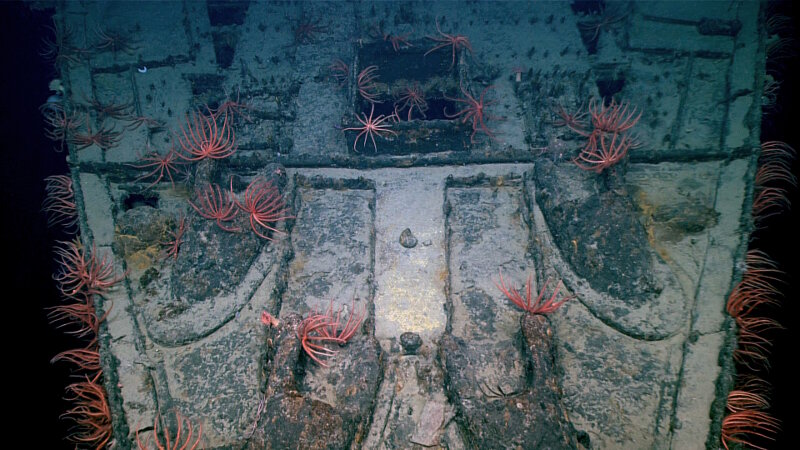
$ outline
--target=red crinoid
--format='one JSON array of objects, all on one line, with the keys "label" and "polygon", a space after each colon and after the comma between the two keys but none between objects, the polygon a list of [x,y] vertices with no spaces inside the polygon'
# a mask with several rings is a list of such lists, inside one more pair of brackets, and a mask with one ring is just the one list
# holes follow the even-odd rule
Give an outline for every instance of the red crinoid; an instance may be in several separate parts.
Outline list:
[{"label": "red crinoid", "polygon": [[401,35],[393,35],[383,32],[382,26],[379,24],[374,24],[370,30],[370,36],[377,39],[390,42],[394,51],[397,52],[400,50],[401,46],[405,48],[412,47],[414,46],[408,40],[410,33],[408,33]]},{"label": "red crinoid", "polygon": [[737,341],[737,347],[734,351],[734,359],[740,365],[748,367],[751,371],[756,372],[769,367],[769,355],[772,342],[765,334],[775,330],[779,330],[784,328],[776,321],[767,317],[738,317],[736,321],[739,331]]},{"label": "red crinoid", "polygon": [[321,26],[319,25],[320,19],[312,20],[305,17],[302,17],[297,25],[293,30],[295,42],[297,44],[309,44],[317,42],[317,38],[316,34],[319,33],[327,32],[327,27]]},{"label": "red crinoid", "polygon": [[[728,443],[732,442],[744,444],[749,448],[767,450],[767,448],[755,445],[752,441],[752,437],[755,436],[766,439],[774,440],[774,436],[779,429],[779,421],[766,412],[752,409],[742,409],[726,416],[722,423],[722,433],[721,437],[724,447],[728,450]],[[748,401],[754,402],[757,400],[749,400]],[[745,401],[740,399],[738,402]],[[750,437],[744,437],[750,435]]]},{"label": "red crinoid", "polygon": [[218,124],[218,118],[210,110],[208,116],[197,110],[186,119],[186,126],[181,127],[181,136],[177,137],[184,153],[177,154],[183,159],[189,161],[199,161],[207,158],[214,159],[222,159],[233,155],[236,151],[235,135],[229,120],[229,115],[225,114],[221,125]]},{"label": "red crinoid", "polygon": [[402,46],[406,48],[414,46],[408,40],[410,33],[407,33],[402,35],[398,35],[384,34],[383,37],[384,41],[388,40],[391,44],[394,51],[398,52]]},{"label": "red crinoid", "polygon": [[600,173],[614,165],[625,157],[630,149],[635,147],[639,144],[628,134],[612,133],[609,138],[609,133],[599,132],[590,134],[587,143],[578,156],[573,161],[581,169]]},{"label": "red crinoid", "polygon": [[790,207],[790,202],[787,190],[779,187],[757,187],[752,206],[752,215],[756,223],[760,228],[763,221],[768,218],[779,214]]},{"label": "red crinoid", "polygon": [[324,342],[332,342],[337,340],[335,338],[322,334],[321,330],[331,327],[337,327],[338,325],[335,320],[328,316],[323,314],[313,314],[303,320],[296,329],[296,333],[301,342],[302,348],[311,359],[323,367],[328,367],[321,359],[333,356],[336,352],[324,346]]},{"label": "red crinoid", "polygon": [[198,214],[207,219],[216,221],[217,225],[225,231],[234,232],[240,232],[241,228],[224,225],[224,222],[228,222],[234,219],[238,213],[233,195],[222,191],[219,185],[207,183],[202,189],[196,189],[196,195],[198,199],[198,206],[190,201],[188,203]]},{"label": "red crinoid", "polygon": [[48,139],[59,142],[60,146],[57,151],[62,151],[65,143],[70,141],[72,137],[83,124],[85,120],[68,106],[61,102],[49,102],[44,104],[39,108],[44,118],[46,126],[45,135]]},{"label": "red crinoid", "polygon": [[171,257],[176,260],[181,246],[183,242],[183,237],[186,227],[186,217],[182,214],[178,217],[177,229],[174,231],[169,231],[169,233],[172,237],[171,241],[159,242],[163,245],[167,246],[167,248],[164,257],[167,258]]},{"label": "red crinoid", "polygon": [[79,63],[90,51],[76,47],[72,44],[74,37],[74,32],[72,28],[67,25],[61,26],[54,17],[52,26],[45,27],[50,31],[45,34],[52,34],[53,38],[45,37],[43,41],[43,47],[39,54],[47,60],[51,61],[58,65],[70,63]]},{"label": "red crinoid", "polygon": [[43,211],[47,212],[48,220],[48,226],[63,225],[67,230],[72,229],[77,225],[78,217],[74,195],[72,179],[66,175],[55,175],[45,178],[45,191],[46,195],[43,204]]},{"label": "red crinoid", "polygon": [[78,338],[89,337],[94,338],[98,335],[100,325],[106,318],[112,309],[109,307],[101,317],[97,317],[94,303],[91,297],[86,298],[77,302],[48,308],[49,310],[47,314],[49,321],[58,329],[70,326],[77,326],[77,328],[70,329],[64,332]]},{"label": "red crinoid", "polygon": [[424,54],[425,57],[430,53],[442,48],[448,47],[448,46],[452,47],[452,56],[451,69],[455,63],[456,54],[459,48],[466,48],[472,55],[473,51],[468,38],[463,35],[451,35],[442,32],[439,26],[437,17],[435,22],[437,30],[441,37],[433,36],[426,36],[429,39],[439,43]]},{"label": "red crinoid", "polygon": [[[181,415],[176,410],[175,415],[175,421],[177,428],[174,437],[171,438],[165,422],[161,415],[156,415],[153,431],[143,443],[140,438],[138,429],[136,433],[136,442],[139,450],[150,450],[150,438],[155,436],[154,441],[157,450],[193,450],[197,449],[202,437],[202,426],[198,426],[196,438],[194,435],[194,426],[191,421]],[[163,431],[164,441],[162,442],[159,437],[159,431],[160,427]]]},{"label": "red crinoid", "polygon": [[335,313],[333,309],[333,300],[330,301],[328,309],[325,315],[331,319],[334,324],[320,329],[320,334],[330,338],[335,342],[342,344],[346,343],[352,338],[365,317],[366,311],[365,307],[360,313],[356,313],[355,306],[355,298],[353,298],[347,320],[342,326],[341,320],[344,307],[340,307]]},{"label": "red crinoid", "polygon": [[219,106],[212,114],[215,119],[217,119],[223,115],[230,115],[232,120],[238,115],[242,117],[245,122],[252,123],[253,119],[246,113],[254,108],[249,104],[240,100],[240,92],[237,88],[237,97],[235,101],[226,91],[226,100],[222,103]]},{"label": "red crinoid", "polygon": [[147,116],[141,116],[131,115],[127,118],[123,120],[130,122],[124,127],[128,130],[135,130],[139,128],[143,125],[147,128],[152,131],[153,130],[162,128],[165,124],[161,121]]},{"label": "red crinoid", "polygon": [[342,132],[350,130],[355,131],[360,131],[354,142],[353,148],[356,152],[356,146],[359,138],[364,134],[363,148],[366,144],[368,136],[372,140],[375,151],[377,152],[377,146],[375,140],[375,135],[382,135],[382,133],[397,135],[397,133],[388,128],[389,124],[384,124],[385,121],[395,117],[394,113],[388,116],[380,115],[373,119],[374,109],[374,104],[372,104],[369,118],[367,118],[366,114],[362,113],[364,119],[357,117],[355,118],[365,126],[361,127],[353,127],[343,128]]},{"label": "red crinoid", "polygon": [[94,348],[80,348],[64,351],[56,355],[50,360],[51,364],[61,361],[66,362],[76,368],[85,371],[93,372],[101,370],[100,355],[96,345],[96,341],[90,346]]},{"label": "red crinoid", "polygon": [[298,327],[296,332],[303,349],[310,358],[322,366],[328,367],[321,359],[333,356],[337,352],[324,346],[328,343],[333,343],[341,345],[346,344],[355,334],[361,324],[366,313],[366,309],[360,313],[356,313],[354,308],[355,298],[347,320],[344,324],[341,323],[343,307],[334,313],[333,308],[333,301],[330,302],[328,310],[325,314],[315,312],[304,319]]},{"label": "red crinoid", "polygon": [[395,113],[397,116],[397,112],[408,108],[407,120],[410,121],[412,117],[412,113],[415,107],[422,116],[426,118],[425,111],[429,108],[423,92],[418,82],[415,82],[413,86],[407,85],[403,87],[398,94],[395,104]]},{"label": "red crinoid", "polygon": [[[582,33],[581,34],[587,43],[595,41],[599,36],[601,29],[607,29],[611,26],[623,20],[628,14],[627,12],[607,12],[604,6],[598,17],[592,18],[591,20],[583,22],[578,22],[578,26]],[[587,38],[590,32],[592,33],[591,37]]]},{"label": "red crinoid", "polygon": [[110,117],[119,120],[130,120],[133,116],[132,111],[134,106],[133,101],[126,103],[116,103],[112,102],[104,103],[94,98],[89,98],[83,97],[88,102],[90,107],[96,112],[97,119],[101,122]]},{"label": "red crinoid", "polygon": [[362,70],[357,77],[357,85],[359,94],[366,100],[371,103],[377,102],[378,88],[375,82],[377,76],[375,72],[379,69],[377,65],[371,65]]},{"label": "red crinoid", "polygon": [[480,100],[476,100],[462,85],[461,90],[465,97],[461,98],[454,98],[444,97],[448,100],[468,105],[466,108],[450,116],[445,110],[444,115],[449,119],[462,118],[461,122],[465,123],[470,120],[472,121],[472,127],[473,131],[470,137],[470,142],[474,144],[474,136],[479,130],[494,140],[494,132],[486,126],[485,121],[490,119],[495,120],[500,118],[489,114],[484,110],[496,101],[485,101],[485,95],[488,90],[494,87],[490,85],[483,90],[480,96]]},{"label": "red crinoid", "polygon": [[172,147],[168,153],[162,155],[158,151],[154,150],[146,154],[140,158],[140,164],[126,164],[129,166],[139,169],[152,169],[151,171],[133,180],[136,182],[152,177],[156,178],[144,189],[149,189],[161,182],[165,175],[169,178],[171,184],[174,188],[174,183],[173,172],[180,173],[180,168],[178,167],[184,163],[179,160],[178,152]]},{"label": "red crinoid", "polygon": [[727,301],[726,308],[729,315],[736,319],[749,316],[755,309],[769,305],[777,305],[781,291],[777,284],[783,281],[784,272],[778,269],[776,264],[762,252],[757,250],[749,250],[745,260],[748,270],[743,274],[742,279],[733,289]]},{"label": "red crinoid", "polygon": [[777,159],[784,161],[793,159],[796,155],[796,151],[789,145],[781,141],[768,141],[761,144],[760,158],[759,159],[764,162]]},{"label": "red crinoid", "polygon": [[732,317],[736,318],[749,315],[756,307],[778,304],[777,295],[777,287],[768,282],[751,277],[745,276],[742,281],[736,285],[728,298],[726,308],[728,312]]},{"label": "red crinoid", "polygon": [[91,253],[87,253],[81,242],[77,239],[68,242],[60,241],[63,247],[58,247],[53,251],[57,256],[57,261],[61,267],[59,272],[53,276],[64,296],[76,298],[81,293],[85,298],[96,294],[103,295],[112,287],[124,279],[125,275],[115,276],[115,271],[112,263],[105,254],[101,260],[97,260],[97,249],[93,245]]},{"label": "red crinoid", "polygon": [[777,141],[770,141],[762,144],[759,159],[760,166],[755,177],[755,191],[752,208],[752,216],[757,227],[761,228],[765,219],[777,215],[790,208],[789,192],[788,187],[797,187],[797,178],[792,172],[792,162],[795,156],[795,150],[787,144]]},{"label": "red crinoid", "polygon": [[755,180],[755,185],[760,188],[774,183],[790,185],[796,188],[797,184],[797,178],[791,171],[791,160],[779,160],[766,161],[762,162],[756,173]]},{"label": "red crinoid", "polygon": [[114,57],[120,52],[128,54],[133,54],[139,47],[137,46],[138,40],[123,32],[114,30],[102,29],[98,27],[96,30],[96,34],[98,41],[94,47],[99,51],[109,51],[113,53]]},{"label": "red crinoid", "polygon": [[769,351],[772,344],[767,334],[773,330],[782,328],[778,322],[771,318],[758,316],[765,306],[777,305],[780,292],[778,284],[784,281],[785,273],[778,269],[777,264],[769,258],[765,253],[758,250],[749,250],[745,260],[747,269],[743,275],[741,280],[734,288],[728,299],[726,308],[728,312],[736,321],[739,331],[737,346],[734,352],[734,357],[738,364],[748,367],[751,371],[758,371],[769,367]]},{"label": "red crinoid", "polygon": [[610,104],[606,106],[601,100],[598,107],[596,99],[592,99],[589,104],[589,110],[594,131],[601,131],[607,133],[622,133],[630,129],[638,122],[642,114],[640,110],[637,116],[637,109],[635,106],[631,108],[630,104],[624,101],[618,104],[613,98]]},{"label": "red crinoid", "polygon": [[500,277],[500,282],[495,284],[506,296],[510,300],[518,307],[531,314],[548,314],[554,311],[567,301],[575,297],[572,295],[563,296],[559,301],[558,296],[559,290],[563,283],[559,280],[556,284],[556,287],[548,300],[542,302],[547,286],[550,281],[549,277],[545,282],[534,302],[532,298],[532,273],[528,278],[524,299],[516,289],[506,287],[501,272]]},{"label": "red crinoid", "polygon": [[583,110],[585,104],[581,104],[575,113],[569,113],[563,104],[558,104],[554,109],[555,113],[561,118],[553,122],[554,127],[560,127],[565,126],[580,134],[585,135],[586,125],[584,120],[588,112]]},{"label": "red crinoid", "polygon": [[73,421],[77,424],[68,438],[80,446],[88,445],[93,448],[102,449],[111,438],[112,432],[111,414],[105,390],[100,379],[102,372],[98,371],[92,380],[86,375],[86,380],[70,384],[65,390],[73,395],[64,398],[68,401],[73,402],[75,406],[61,416]]},{"label": "red crinoid", "polygon": [[637,107],[632,107],[626,102],[617,103],[614,99],[607,105],[592,98],[589,105],[589,112],[591,116],[592,131],[586,130],[578,119],[584,114],[577,113],[574,117],[566,114],[562,115],[563,123],[577,133],[588,138],[587,142],[579,154],[573,161],[579,168],[600,173],[616,164],[626,156],[629,150],[639,145],[637,139],[631,135],[629,131],[641,118],[642,112],[637,113]]},{"label": "red crinoid", "polygon": [[340,59],[336,58],[328,67],[331,72],[332,78],[336,80],[339,87],[342,87],[347,81],[350,74],[350,70],[348,65]]},{"label": "red crinoid", "polygon": [[67,140],[69,143],[76,146],[76,150],[82,150],[94,145],[105,151],[118,145],[122,132],[118,132],[111,128],[107,128],[103,126],[94,133],[91,126],[91,121],[87,115],[86,122],[86,133],[79,133],[75,132],[70,135]]},{"label": "red crinoid", "polygon": [[721,441],[725,449],[729,449],[728,444],[733,443],[740,444],[747,447],[762,450],[767,448],[760,446],[752,441],[767,440],[774,440],[779,429],[780,423],[777,419],[768,413],[769,404],[766,394],[766,387],[762,381],[756,378],[751,378],[740,387],[730,392],[727,399],[727,408],[729,413],[723,420],[721,426]]},{"label": "red crinoid", "polygon": [[249,215],[250,223],[253,230],[259,237],[272,241],[273,239],[267,234],[262,233],[258,228],[264,228],[271,232],[284,233],[272,225],[282,220],[295,218],[288,214],[288,209],[285,204],[285,202],[277,187],[273,186],[270,182],[260,178],[256,178],[248,186],[245,191],[243,204],[235,198],[233,191],[233,181],[231,178],[231,188],[230,192],[233,199],[237,206]]}]

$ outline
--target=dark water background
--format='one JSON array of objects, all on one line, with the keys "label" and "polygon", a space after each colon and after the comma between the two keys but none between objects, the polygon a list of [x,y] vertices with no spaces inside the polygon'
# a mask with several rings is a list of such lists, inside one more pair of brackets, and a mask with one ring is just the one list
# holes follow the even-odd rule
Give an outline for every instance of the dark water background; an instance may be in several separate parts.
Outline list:
[{"label": "dark water background", "polygon": [[[53,67],[39,56],[43,39],[49,32],[52,10],[33,10],[23,3],[0,1],[0,48],[2,52],[0,75],[0,155],[0,208],[3,266],[0,300],[5,308],[2,315],[6,356],[2,361],[3,393],[4,412],[12,417],[4,429],[4,449],[11,440],[21,439],[28,444],[17,448],[66,449],[75,447],[64,439],[70,425],[57,417],[70,406],[62,400],[65,385],[73,381],[65,364],[51,365],[48,360],[61,351],[82,345],[48,325],[44,308],[58,303],[57,292],[51,278],[54,268],[51,251],[55,240],[66,240],[68,236],[46,227],[46,219],[40,211],[44,193],[44,177],[66,173],[65,153],[54,153],[54,144],[45,138],[38,108],[49,97],[48,82],[58,76]],[[793,418],[797,417],[797,373],[794,368],[799,343],[796,329],[798,306],[798,283],[794,280],[787,290],[783,308],[775,317],[788,329],[776,335],[771,372],[759,374],[772,382],[774,414],[783,421],[782,431],[777,442],[764,444],[771,448],[797,448]],[[764,119],[762,141],[781,140],[800,149],[800,112],[796,81],[800,52],[793,57],[768,64],[768,70],[782,82],[778,109]],[[800,225],[797,212],[800,202],[796,190],[791,193],[794,210],[769,221],[769,230],[755,234],[753,242],[779,262],[791,281],[799,278],[797,248]],[[784,2],[776,4],[776,12],[793,18],[794,30],[798,29],[798,13],[800,5]],[[800,173],[797,159],[794,164],[794,174]]]},{"label": "dark water background", "polygon": [[0,72],[0,155],[0,212],[2,219],[3,288],[0,299],[4,306],[4,348],[11,351],[3,362],[4,395],[5,413],[12,415],[0,446],[7,449],[11,440],[22,439],[27,444],[17,448],[68,449],[75,446],[64,440],[69,424],[58,417],[70,407],[63,399],[65,386],[73,381],[65,364],[51,365],[48,360],[61,351],[81,345],[48,325],[44,307],[59,303],[52,275],[54,268],[51,251],[55,240],[69,237],[46,227],[46,219],[40,210],[44,196],[44,177],[67,172],[65,153],[55,153],[53,143],[44,136],[42,119],[37,108],[51,95],[48,88],[49,81],[58,76],[54,68],[39,56],[42,40],[51,24],[52,11],[32,11],[24,3],[0,1],[0,44],[3,68]]}]

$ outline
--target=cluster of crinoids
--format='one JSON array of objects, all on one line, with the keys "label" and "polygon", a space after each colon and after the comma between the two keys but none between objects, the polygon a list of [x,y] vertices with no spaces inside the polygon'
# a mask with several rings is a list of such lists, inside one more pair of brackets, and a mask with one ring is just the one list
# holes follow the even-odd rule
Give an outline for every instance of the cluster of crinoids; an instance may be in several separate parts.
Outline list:
[{"label": "cluster of crinoids", "polygon": [[[615,165],[625,157],[630,149],[635,148],[639,145],[639,141],[630,131],[640,119],[642,113],[625,101],[618,103],[613,98],[609,104],[593,99],[589,101],[588,111],[583,111],[583,105],[574,113],[570,113],[561,105],[555,110],[560,118],[553,125],[558,126],[565,126],[579,135],[586,137],[586,142],[580,151],[579,155],[573,160],[576,165],[582,169],[595,172],[599,174]],[[590,115],[590,127],[585,121],[587,114]]]},{"label": "cluster of crinoids", "polygon": [[[178,137],[179,147],[175,147],[164,157],[155,156],[151,161],[135,166],[139,168],[154,167],[152,171],[144,176],[156,176],[155,184],[164,178],[165,173],[173,182],[172,173],[178,169],[179,164],[227,158],[236,152],[235,136],[232,126],[234,116],[240,116],[249,121],[246,112],[251,106],[240,102],[238,96],[236,100],[229,99],[215,110],[207,108],[208,114],[197,111],[188,117]],[[276,222],[292,218],[279,190],[268,181],[257,177],[247,187],[240,202],[234,191],[232,178],[229,191],[225,191],[217,184],[207,183],[195,190],[196,201],[188,203],[200,216],[215,221],[221,229],[230,232],[240,232],[241,228],[228,223],[235,219],[240,211],[248,217],[253,233],[262,238],[272,241],[271,232],[280,232],[275,226]],[[175,250],[172,254],[177,255],[178,243],[170,248]],[[183,229],[180,225],[177,232],[182,235]],[[184,223],[181,217],[179,224]],[[172,243],[178,242],[177,237]]]},{"label": "cluster of crinoids", "polygon": [[[104,384],[98,336],[101,324],[109,314],[113,305],[104,305],[105,312],[101,316],[97,316],[96,298],[104,296],[125,278],[125,274],[118,274],[108,254],[98,257],[100,252],[93,246],[90,250],[77,238],[71,241],[64,241],[54,250],[59,268],[53,277],[66,303],[48,309],[48,318],[55,327],[84,342],[84,346],[59,353],[52,358],[51,363],[64,362],[72,366],[74,374],[79,380],[66,386],[67,400],[74,405],[61,416],[75,423],[68,438],[79,447],[104,448],[110,441],[113,433],[111,412]],[[73,229],[77,219],[69,177],[52,177],[48,182],[48,196],[45,203],[51,224],[67,225]],[[191,423],[176,413],[178,426],[177,433],[171,442],[182,443],[182,447],[172,447],[168,432],[164,430],[165,440],[163,444],[159,435],[159,418],[157,417],[153,432],[156,448],[198,448],[202,431],[201,426],[195,437]],[[140,449],[149,449],[150,437],[142,443],[137,430],[137,443]]]},{"label": "cluster of crinoids", "polygon": [[[94,246],[90,250],[76,237],[68,241],[60,241],[54,251],[58,268],[53,278],[62,297],[62,304],[48,308],[47,316],[53,326],[60,329],[80,343],[78,347],[61,352],[51,359],[51,363],[62,362],[70,365],[76,380],[66,387],[66,400],[73,405],[61,416],[75,424],[68,438],[81,447],[86,446],[100,448],[110,441],[112,434],[111,415],[103,382],[103,372],[101,367],[98,336],[100,325],[110,312],[111,306],[107,305],[103,314],[98,316],[97,298],[102,296],[123,279],[124,275],[117,275],[113,265],[107,254],[100,257],[98,250]],[[79,218],[72,179],[66,175],[54,175],[45,179],[45,198],[43,206],[50,227],[60,227],[64,233],[74,236],[77,232]]]},{"label": "cluster of crinoids", "polygon": [[[391,124],[402,120],[411,121],[414,115],[425,118],[428,104],[424,90],[417,82],[393,89],[394,105],[394,112],[390,114],[374,116],[374,105],[379,102],[380,92],[386,91],[387,87],[378,82],[379,66],[371,65],[360,71],[356,77],[356,88],[360,97],[371,105],[370,116],[363,112],[361,117],[356,117],[361,126],[345,127],[342,131],[358,131],[353,146],[355,152],[359,141],[363,135],[362,149],[370,139],[376,152],[377,150],[376,137],[386,138],[391,135],[397,135],[397,132],[391,129]],[[487,126],[486,120],[499,118],[486,112],[487,107],[495,102],[485,100],[485,95],[492,86],[487,86],[477,98],[461,86],[463,97],[455,98],[444,98],[462,105],[462,109],[452,114],[444,113],[447,118],[459,120],[463,123],[469,122],[472,128],[469,142],[474,143],[476,134],[480,132],[494,139],[494,132]],[[450,69],[454,68],[457,54],[463,49],[472,54],[473,51],[469,39],[463,35],[449,34],[442,32],[437,18],[436,22],[437,36],[426,36],[435,43],[423,56],[442,49],[449,49],[452,55]],[[390,42],[394,52],[413,46],[409,41],[409,34],[396,36],[385,33],[376,25],[371,32],[372,38]],[[329,67],[332,79],[341,87],[347,84],[350,74],[350,67],[340,59],[335,59]]]},{"label": "cluster of crinoids", "polygon": [[[111,311],[111,305],[106,305],[102,316],[97,315],[96,299],[103,296],[124,278],[125,274],[118,274],[107,253],[100,257],[96,246],[89,249],[76,237],[73,241],[61,242],[55,250],[58,271],[53,277],[66,302],[49,309],[48,316],[54,326],[85,342],[84,346],[62,352],[52,358],[52,362],[64,362],[70,364],[79,380],[66,386],[67,398],[74,405],[61,416],[75,423],[68,437],[80,447],[104,448],[112,438],[112,419],[103,380],[98,336],[100,325]],[[153,187],[167,175],[171,182],[179,157],[187,161],[229,156],[235,150],[233,137],[226,117],[232,112],[221,109],[209,115],[196,114],[188,119],[180,141],[183,154],[172,150],[165,156],[150,155],[153,161],[140,167],[157,167],[144,177],[157,176],[156,180],[147,187]],[[50,226],[59,226],[72,235],[77,232],[78,215],[72,179],[64,174],[46,178],[46,196],[43,207]],[[191,422],[176,412],[177,432],[172,438],[158,415],[151,435],[143,441],[136,432],[136,443],[141,450],[150,448],[152,438],[155,448],[199,448],[203,427],[195,429]],[[267,228],[272,218],[264,210],[281,204],[282,198],[262,184],[254,184],[247,190],[243,203],[236,202],[239,207],[251,214],[251,222],[258,235],[270,239],[255,229],[257,223]],[[167,256],[177,257],[185,228],[185,217],[181,215],[176,232],[171,230],[172,240],[165,242]],[[218,126],[218,117],[224,114],[224,118]],[[84,148],[69,140],[79,150]],[[59,109],[49,109],[52,114]]]},{"label": "cluster of crinoids", "polygon": [[532,294],[532,284],[533,274],[529,275],[525,290],[525,298],[520,294],[518,290],[512,287],[506,287],[502,274],[499,275],[500,281],[496,285],[507,298],[515,305],[527,313],[544,315],[552,313],[569,300],[575,297],[574,295],[563,295],[559,297],[559,292],[563,284],[561,280],[556,282],[556,286],[549,298],[544,299],[550,279],[546,279],[534,301]]},{"label": "cluster of crinoids", "polygon": [[[69,438],[81,447],[103,448],[112,440],[112,419],[103,382],[98,335],[100,326],[112,307],[107,304],[102,315],[98,317],[96,299],[103,296],[126,276],[115,270],[108,253],[103,255],[93,246],[90,250],[76,237],[73,241],[61,242],[55,251],[58,270],[54,278],[62,294],[69,301],[49,309],[49,318],[56,327],[86,342],[83,347],[58,353],[52,362],[67,362],[73,366],[80,380],[67,386],[68,400],[75,404],[62,416],[75,423]],[[238,150],[232,123],[237,116],[249,121],[249,105],[240,101],[229,97],[216,108],[199,108],[189,114],[180,129],[171,133],[173,139],[167,152],[149,149],[137,163],[128,165],[145,172],[135,182],[148,181],[147,190],[167,181],[174,186],[176,181],[188,178],[190,164],[208,160],[218,160],[230,157]],[[134,130],[144,125],[152,132],[164,127],[160,121],[140,115],[136,102],[102,101],[94,97],[75,102],[62,97],[65,92],[58,82],[58,94],[40,108],[46,124],[45,136],[59,144],[58,151],[79,152],[94,146],[105,152],[119,145],[125,131]],[[188,203],[203,217],[214,219],[224,230],[239,231],[224,225],[241,211],[248,215],[253,231],[262,238],[269,239],[275,222],[289,217],[280,193],[266,181],[258,179],[249,185],[240,201],[232,190],[223,194],[218,185],[214,190],[210,185],[197,189],[197,200]],[[62,69],[87,62],[89,56],[104,52],[131,53],[136,49],[135,40],[126,34],[106,29],[96,30],[97,44],[84,48],[75,45],[72,30],[64,25],[52,27],[54,38],[45,43],[44,55]],[[59,226],[72,235],[77,234],[79,217],[73,181],[67,174],[46,178],[46,198],[43,206],[50,226]],[[172,436],[158,415],[151,435],[143,439],[136,433],[138,448],[195,448],[199,447],[202,430],[176,412],[177,433]],[[178,258],[188,219],[182,214],[177,217],[175,230],[168,230],[170,237],[162,243],[165,257]]]},{"label": "cluster of crinoids", "polygon": [[[104,103],[95,98],[86,98],[84,104],[72,103],[60,97],[64,92],[60,80],[54,80],[50,88],[59,93],[40,108],[48,128],[45,134],[49,139],[59,142],[61,151],[66,144],[71,144],[75,150],[81,150],[94,145],[105,151],[118,145],[125,129],[135,129],[143,125],[152,128],[158,128],[162,125],[157,121],[135,113],[134,103]],[[138,41],[125,32],[99,27],[95,30],[93,44],[84,39],[84,46],[78,46],[72,29],[67,25],[54,22],[54,26],[49,28],[54,37],[45,39],[41,56],[51,61],[58,67],[86,64],[91,57],[110,52],[115,59],[119,53],[132,54],[138,49]],[[118,122],[124,122],[123,130],[117,131],[114,125],[108,124],[107,119],[113,119]]]},{"label": "cluster of crinoids", "polygon": [[[785,274],[765,252],[752,248],[746,255],[745,268],[740,282],[735,285],[727,301],[726,310],[735,321],[738,329],[738,338],[734,358],[742,371],[749,373],[738,375],[735,388],[729,392],[727,400],[727,414],[722,421],[721,437],[723,446],[727,449],[731,442],[754,448],[764,448],[759,443],[772,440],[779,430],[779,421],[770,412],[769,385],[758,375],[769,368],[769,355],[772,344],[770,335],[783,327],[774,317],[781,304],[781,284],[786,283]],[[764,227],[767,220],[789,209],[788,189],[797,187],[797,180],[791,169],[796,153],[793,148],[782,142],[771,141],[762,144],[755,181],[755,189],[751,212],[757,233]]]},{"label": "cluster of crinoids", "polygon": [[[66,329],[68,334],[89,340],[85,347],[63,352],[53,357],[53,362],[64,361],[72,364],[80,374],[81,380],[68,386],[69,399],[76,405],[63,415],[76,423],[70,438],[80,445],[103,448],[112,438],[111,414],[103,384],[98,339],[99,325],[106,317],[111,307],[99,318],[96,313],[95,297],[103,295],[123,279],[125,275],[117,275],[107,254],[98,260],[98,250],[93,247],[89,252],[77,238],[56,249],[59,271],[54,277],[62,294],[74,302],[52,308],[49,315],[56,327]],[[182,172],[186,163],[227,158],[236,152],[236,145],[232,122],[234,114],[242,114],[246,106],[237,100],[224,102],[216,111],[207,107],[205,113],[199,110],[188,116],[176,139],[177,144],[165,155],[152,151],[133,167],[149,170],[135,181],[151,178],[148,189],[163,181],[175,182],[174,175]],[[225,225],[241,211],[247,214],[253,231],[262,238],[271,239],[270,232],[279,232],[274,223],[291,217],[277,188],[263,179],[256,179],[247,188],[241,201],[235,195],[232,184],[229,192],[223,193],[218,185],[208,185],[197,190],[197,200],[189,203],[202,217],[215,220],[225,231],[241,231],[236,227]],[[72,179],[65,175],[49,177],[46,181],[46,198],[43,206],[51,226],[59,225],[73,233],[77,231],[78,216]],[[164,441],[159,435],[160,415],[156,419],[153,435],[142,442],[137,431],[137,445],[143,449],[149,448],[153,436],[155,448],[171,448],[172,443],[179,443],[187,448],[197,448],[203,430],[199,426],[195,432],[191,423],[176,412],[177,434],[171,439],[165,426],[160,426]],[[67,119],[57,128],[50,129],[51,137],[60,139],[77,151],[88,147],[77,142],[64,108],[47,108],[46,116],[55,117],[57,112]],[[175,230],[169,231],[171,239],[163,242],[166,257],[177,258],[186,228],[186,217],[180,214]],[[124,106],[106,106],[108,111],[128,108]],[[330,339],[346,340],[350,337],[337,334]],[[333,324],[326,323],[328,330]]]},{"label": "cluster of crinoids", "polygon": [[[148,190],[167,179],[173,186],[176,178],[188,176],[186,164],[207,160],[219,160],[233,155],[237,149],[233,123],[235,116],[251,121],[246,112],[252,108],[240,100],[237,94],[236,99],[229,97],[216,108],[197,109],[188,115],[183,126],[176,132],[171,146],[167,151],[149,150],[132,167],[147,171],[134,181],[149,180]],[[118,146],[125,130],[132,130],[144,125],[153,130],[162,128],[163,124],[157,120],[137,114],[135,102],[103,102],[95,98],[85,98],[85,102],[72,103],[64,99],[46,103],[41,109],[45,119],[47,137],[59,143],[62,150],[68,145],[74,152],[95,146],[105,151]],[[250,222],[255,233],[262,238],[270,239],[268,232],[277,230],[271,225],[276,221],[288,218],[277,190],[261,180],[248,187],[243,203],[236,201],[233,192],[223,196],[219,187],[206,186],[197,190],[197,205],[191,204],[204,217],[212,218],[220,223],[231,219],[240,210],[250,215]],[[45,55],[59,65],[73,65],[85,62],[88,55],[104,51],[131,53],[138,48],[135,40],[126,34],[107,30],[97,30],[97,44],[85,49],[74,46],[72,30],[65,26],[54,26],[54,39],[45,43]],[[176,257],[180,246],[186,220],[181,216],[176,221],[177,229],[170,232],[173,238],[165,243],[167,256]],[[59,218],[58,211],[70,206],[53,202],[44,206],[52,212],[51,221],[66,221],[63,215]],[[128,123],[119,131],[108,122]],[[227,230],[233,229],[220,225]]]},{"label": "cluster of crinoids", "polygon": [[142,442],[139,429],[136,432],[136,443],[139,450],[147,450],[151,449],[150,444],[152,438],[156,450],[196,450],[201,443],[202,437],[202,425],[198,425],[196,431],[194,424],[189,420],[176,411],[174,414],[175,418],[176,429],[175,433],[172,437],[169,432],[169,428],[161,415],[157,415],[154,422],[152,433]]},{"label": "cluster of crinoids", "polygon": [[106,305],[104,314],[98,318],[95,297],[102,296],[123,279],[125,275],[117,275],[111,260],[105,255],[98,259],[98,250],[94,247],[89,251],[76,237],[73,241],[60,242],[60,246],[55,249],[56,259],[59,268],[54,278],[66,303],[49,308],[48,317],[53,325],[85,343],[83,347],[64,351],[53,357],[51,362],[66,362],[72,366],[79,380],[67,386],[68,399],[74,406],[61,416],[76,423],[69,438],[80,446],[86,445],[102,449],[112,436],[111,414],[103,384],[103,373],[101,368],[98,335],[101,322],[106,318],[111,309],[111,305]]},{"label": "cluster of crinoids", "polygon": [[[336,354],[328,345],[344,345],[353,337],[364,319],[366,312],[366,308],[359,312],[355,312],[355,301],[353,301],[346,322],[342,318],[343,307],[334,312],[332,300],[327,311],[323,313],[315,311],[304,318],[296,330],[297,337],[301,340],[301,345],[307,356],[322,367],[328,367],[323,360]],[[262,322],[266,324],[272,324],[267,320],[271,317],[266,312],[262,316]]]}]

